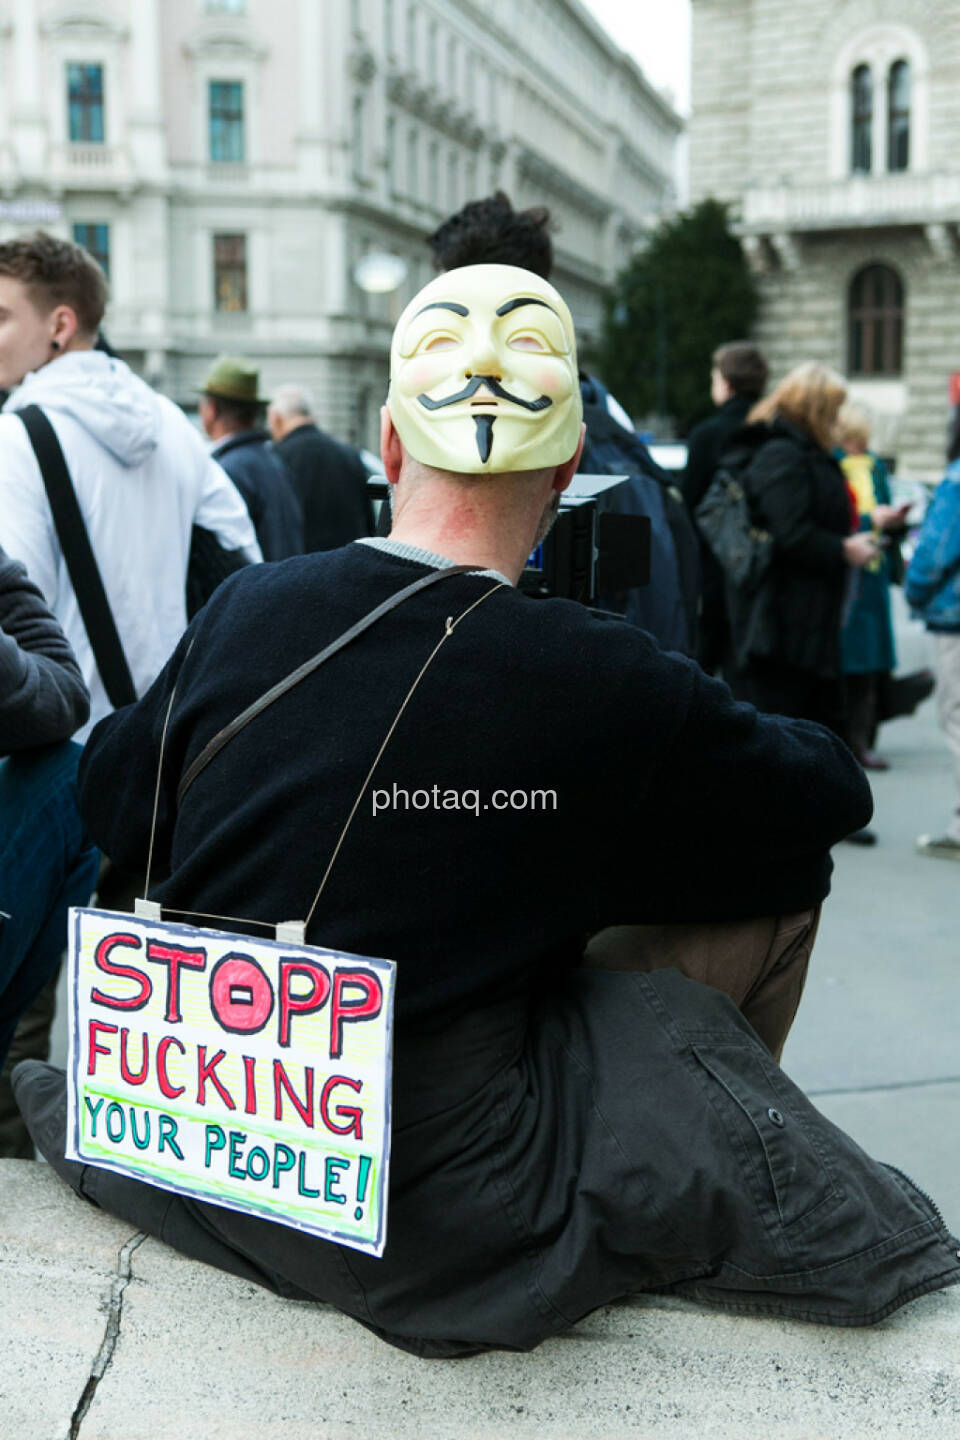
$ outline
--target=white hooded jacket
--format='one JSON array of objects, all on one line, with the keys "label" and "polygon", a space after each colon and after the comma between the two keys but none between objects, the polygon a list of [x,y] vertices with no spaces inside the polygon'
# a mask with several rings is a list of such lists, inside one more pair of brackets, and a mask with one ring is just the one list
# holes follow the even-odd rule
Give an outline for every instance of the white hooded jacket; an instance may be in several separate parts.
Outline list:
[{"label": "white hooded jacket", "polygon": [[241,548],[250,560],[261,559],[252,522],[238,490],[207,452],[200,436],[175,404],[152,390],[121,361],[98,351],[69,352],[30,374],[10,396],[0,417],[0,546],[24,564],[65,631],[91,694],[91,719],[75,738],[83,741],[94,723],[112,710],[103,688],[59,545],[39,468],[23,424],[13,412],[33,403],[41,407],[53,425],[65,455],[136,690],[141,695],[160,671],[186,626],[185,581],[193,523],[215,532],[224,548]]}]

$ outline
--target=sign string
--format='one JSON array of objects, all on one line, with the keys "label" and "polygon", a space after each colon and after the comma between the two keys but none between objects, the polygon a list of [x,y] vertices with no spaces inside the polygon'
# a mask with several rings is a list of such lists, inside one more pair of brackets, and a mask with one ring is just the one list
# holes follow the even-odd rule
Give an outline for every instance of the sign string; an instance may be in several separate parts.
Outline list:
[{"label": "sign string", "polygon": [[506,583],[499,580],[455,618],[448,616],[445,621],[444,632],[426,659],[403,700],[376,754],[348,815],[304,922],[281,922],[277,924],[246,918],[177,909],[147,900],[160,798],[162,769],[167,732],[178,682],[174,684],[168,704],[162,731],[145,882],[145,897],[135,899],[136,914],[161,919],[161,912],[196,919],[214,920],[234,924],[255,926],[277,932],[277,938],[304,943],[305,930],[310,923],[351,824],[385,750],[406,708],[424,675],[456,628],[469,614]]}]

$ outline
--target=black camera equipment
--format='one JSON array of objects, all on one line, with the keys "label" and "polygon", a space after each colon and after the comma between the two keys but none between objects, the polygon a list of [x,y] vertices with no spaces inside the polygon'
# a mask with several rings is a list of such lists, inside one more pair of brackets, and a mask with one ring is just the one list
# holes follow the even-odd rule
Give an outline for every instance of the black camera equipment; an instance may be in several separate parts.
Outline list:
[{"label": "black camera equipment", "polygon": [[[634,509],[629,477],[578,473],[561,497],[558,514],[549,534],[530,556],[519,581],[519,588],[532,596],[570,598],[592,607],[599,595],[644,586],[650,582],[651,528],[649,516],[629,512]],[[367,481],[378,517],[377,534],[388,535],[390,527],[388,484],[382,476],[373,476]]]}]

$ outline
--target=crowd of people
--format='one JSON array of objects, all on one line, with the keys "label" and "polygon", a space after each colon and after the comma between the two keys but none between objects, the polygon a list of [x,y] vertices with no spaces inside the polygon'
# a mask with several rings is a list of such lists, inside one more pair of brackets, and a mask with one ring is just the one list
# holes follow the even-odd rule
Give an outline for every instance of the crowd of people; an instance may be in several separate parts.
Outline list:
[{"label": "crowd of people", "polygon": [[[96,344],[107,294],[100,270],[78,246],[42,235],[0,244],[0,385],[10,388],[0,430],[0,913],[0,1058],[59,965],[68,906],[137,892],[150,848],[156,902],[176,915],[238,916],[254,927],[303,914],[328,859],[322,906],[310,912],[307,941],[397,962],[389,1240],[380,1259],[199,1199],[65,1158],[66,1076],[35,1058],[16,1065],[12,1089],[33,1143],[76,1193],[189,1254],[292,1297],[330,1302],[391,1343],[425,1357],[533,1346],[615,1297],[656,1288],[729,1307],[844,1324],[870,1324],[914,1296],[960,1280],[960,1249],[927,1196],[826,1123],[777,1064],[801,995],[836,843],[866,830],[883,677],[892,674],[886,537],[904,527],[855,413],[838,429],[844,383],[818,365],[802,365],[764,397],[767,367],[752,345],[727,345],[714,357],[715,418],[691,436],[685,508],[603,383],[579,369],[571,312],[552,283],[548,213],[515,211],[503,194],[466,206],[430,238],[438,276],[411,300],[395,328],[380,450],[391,493],[391,533],[374,536],[365,467],[357,454],[319,430],[310,396],[292,382],[263,396],[256,366],[221,356],[203,383],[199,413],[210,447],[182,413]],[[516,583],[579,466],[628,471],[655,538],[651,586],[623,597],[623,623],[563,600],[531,600]],[[761,643],[742,644],[743,599],[706,554],[700,665],[696,662],[695,514],[720,472],[736,470],[768,548]],[[947,735],[960,744],[960,462],[955,455],[907,575],[908,594],[937,631]],[[448,792],[479,785],[557,787],[558,811],[429,814],[397,809],[371,823],[357,807],[376,755],[380,783]],[[328,647],[333,660],[234,735],[192,784],[209,741]],[[927,853],[960,853],[960,828]]]}]

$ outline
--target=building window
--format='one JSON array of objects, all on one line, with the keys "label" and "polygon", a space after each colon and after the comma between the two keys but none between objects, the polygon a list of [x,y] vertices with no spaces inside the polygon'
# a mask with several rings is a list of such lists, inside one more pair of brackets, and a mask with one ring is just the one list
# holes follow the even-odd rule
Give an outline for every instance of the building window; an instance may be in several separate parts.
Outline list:
[{"label": "building window", "polygon": [[215,163],[243,164],[245,157],[243,82],[237,81],[210,81],[209,86],[209,148],[210,160]]},{"label": "building window", "polygon": [[69,127],[69,138],[71,142],[100,144],[104,143],[104,104],[103,65],[68,63],[67,69]]},{"label": "building window", "polygon": [[407,67],[409,71],[416,72],[417,66],[417,43],[418,37],[417,33],[418,27],[417,13],[413,4],[408,0],[408,8],[406,18],[406,37]]},{"label": "building window", "polygon": [[459,206],[459,154],[451,149],[447,161],[447,207],[450,212],[456,211]]},{"label": "building window", "polygon": [[388,57],[392,57],[394,52],[394,0],[383,0],[383,29],[385,52]]},{"label": "building window", "polygon": [[880,264],[874,264],[861,269],[854,277],[850,285],[848,315],[849,343],[849,371],[853,376],[896,376],[902,372],[903,349],[904,293],[902,280],[893,268]]},{"label": "building window", "polygon": [[411,128],[408,133],[407,142],[408,149],[407,166],[407,181],[408,195],[411,200],[418,200],[420,188],[419,163],[419,138],[416,128]]},{"label": "building window", "polygon": [[206,8],[208,12],[216,13],[244,14],[246,7],[246,0],[206,0]]},{"label": "building window", "polygon": [[246,236],[238,234],[219,234],[213,236],[214,286],[214,303],[216,311],[227,313],[245,312],[248,308]]},{"label": "building window", "polygon": [[899,59],[890,68],[888,80],[888,170],[893,171],[906,171],[909,166],[911,90],[909,62]]},{"label": "building window", "polygon": [[109,280],[110,272],[109,228],[107,224],[78,223],[73,225],[73,240],[86,250],[98,262]]},{"label": "building window", "polygon": [[872,142],[873,90],[872,73],[869,66],[862,64],[854,69],[851,79],[852,121],[851,140],[851,169],[853,173],[870,173],[872,166]]}]

